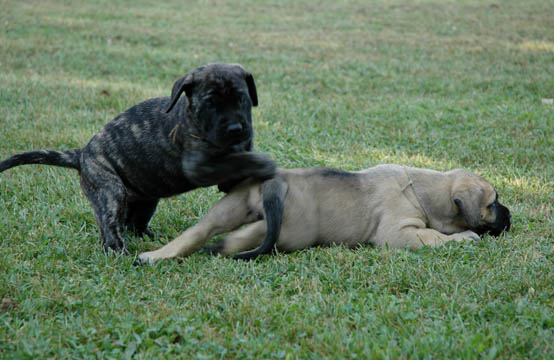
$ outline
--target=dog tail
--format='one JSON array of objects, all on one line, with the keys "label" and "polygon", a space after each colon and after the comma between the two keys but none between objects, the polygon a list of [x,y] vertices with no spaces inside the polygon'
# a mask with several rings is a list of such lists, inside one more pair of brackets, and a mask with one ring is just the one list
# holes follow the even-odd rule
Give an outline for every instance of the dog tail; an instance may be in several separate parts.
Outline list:
[{"label": "dog tail", "polygon": [[242,252],[234,256],[234,259],[250,260],[255,258],[260,255],[267,254],[273,252],[276,244],[279,238],[283,216],[285,198],[288,191],[288,185],[283,179],[276,177],[266,181],[262,185],[262,192],[263,206],[267,227],[265,239],[261,246],[253,250]]},{"label": "dog tail", "polygon": [[82,149],[72,149],[64,151],[46,150],[41,150],[28,152],[17,154],[1,162],[0,163],[0,172],[2,172],[16,166],[30,164],[42,164],[63,167],[75,169],[79,171],[81,170],[80,160],[80,156],[82,152]]}]

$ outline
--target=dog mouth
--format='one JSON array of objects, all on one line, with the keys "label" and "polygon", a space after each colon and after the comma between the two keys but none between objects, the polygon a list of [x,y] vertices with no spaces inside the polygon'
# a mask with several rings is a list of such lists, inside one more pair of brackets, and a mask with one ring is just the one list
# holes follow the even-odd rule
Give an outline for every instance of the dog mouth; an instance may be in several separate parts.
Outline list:
[{"label": "dog mouth", "polygon": [[508,232],[510,228],[510,224],[509,224],[504,227],[499,229],[500,228],[495,228],[487,226],[482,226],[475,230],[475,232],[479,235],[489,234],[490,235],[494,237],[496,237],[500,235],[504,232]]},{"label": "dog mouth", "polygon": [[250,133],[246,132],[243,133],[245,134],[238,136],[234,137],[230,139],[230,144],[234,145],[242,143],[251,139]]},{"label": "dog mouth", "polygon": [[219,139],[216,143],[227,145],[223,147],[235,146],[248,141],[251,139],[251,133],[248,131],[243,131],[239,133],[230,134],[226,132],[227,133],[220,134]]},{"label": "dog mouth", "polygon": [[232,150],[237,151],[247,151],[248,144],[250,143],[251,138],[250,134],[246,133],[244,135],[235,137],[223,136],[218,139],[213,139],[209,137],[205,138],[199,138],[214,149],[218,149],[224,151]]},{"label": "dog mouth", "polygon": [[246,138],[243,140],[234,142],[229,144],[227,147],[230,151],[234,152],[238,152],[249,151],[250,143],[250,138]]},{"label": "dog mouth", "polygon": [[481,225],[477,229],[473,230],[479,235],[489,234],[490,235],[496,237],[504,232],[508,232],[511,227],[511,215],[508,209],[502,205],[499,204],[499,209],[494,223]]}]

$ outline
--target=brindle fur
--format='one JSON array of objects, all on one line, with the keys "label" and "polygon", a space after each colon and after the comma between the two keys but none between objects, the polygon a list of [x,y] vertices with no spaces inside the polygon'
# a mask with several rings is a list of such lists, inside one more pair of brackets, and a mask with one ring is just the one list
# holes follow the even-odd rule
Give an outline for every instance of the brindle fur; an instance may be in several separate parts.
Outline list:
[{"label": "brindle fur", "polygon": [[105,125],[83,148],[64,151],[40,150],[15,155],[0,163],[0,172],[15,166],[26,164],[44,164],[72,168],[80,171],[80,182],[83,191],[92,204],[101,232],[104,248],[126,252],[123,229],[130,229],[141,235],[152,235],[147,226],[160,199],[201,187],[219,184],[221,189],[227,191],[244,178],[251,177],[261,180],[271,178],[275,172],[275,165],[267,155],[251,152],[253,148],[253,131],[251,117],[251,106],[257,106],[257,94],[253,76],[238,64],[211,64],[195,69],[175,82],[171,96],[151,99],[130,108]]}]

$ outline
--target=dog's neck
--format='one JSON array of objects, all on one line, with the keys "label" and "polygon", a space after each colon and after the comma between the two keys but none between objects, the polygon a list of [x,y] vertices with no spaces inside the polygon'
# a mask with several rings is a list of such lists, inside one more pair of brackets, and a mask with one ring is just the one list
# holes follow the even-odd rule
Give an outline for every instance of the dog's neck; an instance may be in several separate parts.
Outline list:
[{"label": "dog's neck", "polygon": [[[450,191],[443,191],[451,188],[450,180],[447,175],[441,172],[430,170],[404,167],[405,173],[408,179],[407,189],[409,187],[413,193],[423,214],[426,218],[426,222],[428,226],[444,233],[450,233],[458,230],[458,224],[453,224],[453,219],[457,219],[458,210],[452,202]],[[437,207],[436,204],[451,204],[451,206],[443,207]]]},{"label": "dog's neck", "polygon": [[205,139],[201,137],[195,132],[191,131],[187,131],[187,132],[182,131],[182,124],[178,124],[170,131],[169,136],[172,140],[174,144],[181,143],[182,143],[182,138],[180,138],[184,135],[189,137],[197,141],[206,142],[204,143],[209,143],[212,147],[219,148],[221,147],[219,147],[210,143]]},{"label": "dog's neck", "polygon": [[177,119],[179,119],[176,123],[172,130],[168,134],[174,144],[178,145],[182,145],[184,142],[184,137],[188,137],[194,140],[208,143],[208,141],[199,135],[200,133],[196,128],[194,122],[190,120],[194,117],[193,112],[190,107],[190,102],[185,96],[178,101],[186,103],[186,106],[179,106],[177,111],[178,111]]},{"label": "dog's neck", "polygon": [[426,224],[429,220],[429,217],[420,197],[412,179],[406,167],[402,167],[407,178],[407,184],[403,187],[402,191],[411,203],[422,212],[425,218]]}]

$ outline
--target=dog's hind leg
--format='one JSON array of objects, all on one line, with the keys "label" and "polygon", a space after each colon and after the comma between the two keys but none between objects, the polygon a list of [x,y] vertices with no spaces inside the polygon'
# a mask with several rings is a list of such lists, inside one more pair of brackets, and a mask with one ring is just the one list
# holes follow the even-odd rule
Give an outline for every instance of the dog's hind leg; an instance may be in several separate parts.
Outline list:
[{"label": "dog's hind leg", "polygon": [[148,229],[148,224],[154,213],[156,209],[159,199],[154,200],[128,201],[128,209],[127,213],[126,226],[129,230],[134,231],[137,236],[141,236],[145,235],[153,238],[154,234]]},{"label": "dog's hind leg", "polygon": [[110,249],[116,252],[128,253],[127,252],[123,235],[124,226],[127,215],[127,205],[126,201],[125,188],[118,177],[107,172],[103,172],[101,175],[97,173],[92,178],[82,171],[81,176],[81,186],[83,191],[93,206],[96,218],[100,228],[102,237],[104,250]]},{"label": "dog's hind leg", "polygon": [[258,191],[248,186],[244,186],[236,189],[218,202],[199,223],[189,228],[182,234],[161,248],[154,251],[146,252],[140,254],[135,264],[140,265],[154,262],[158,260],[176,257],[182,255],[188,255],[198,250],[205,245],[207,240],[216,235],[234,230],[245,224],[261,219],[261,204],[259,209],[254,208],[252,204],[258,202],[252,198],[259,197]]},{"label": "dog's hind leg", "polygon": [[[241,258],[240,253],[254,248],[262,244],[267,230],[266,221],[262,220],[255,222],[235,231],[222,239],[220,243],[216,245],[217,253],[224,255],[233,255],[233,257],[237,259]],[[250,257],[245,257],[241,259],[250,259]]]}]

